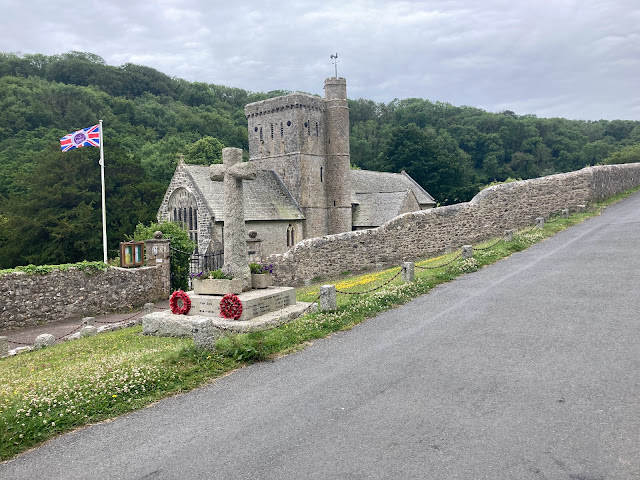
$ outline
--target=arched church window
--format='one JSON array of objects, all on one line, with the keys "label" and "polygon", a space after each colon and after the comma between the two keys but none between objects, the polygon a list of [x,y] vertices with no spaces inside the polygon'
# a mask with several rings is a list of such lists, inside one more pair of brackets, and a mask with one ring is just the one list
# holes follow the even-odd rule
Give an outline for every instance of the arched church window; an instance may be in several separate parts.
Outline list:
[{"label": "arched church window", "polygon": [[320,136],[319,135],[319,122],[316,122],[316,137]]},{"label": "arched church window", "polygon": [[197,207],[197,201],[195,195],[186,188],[182,187],[176,189],[172,194],[168,202],[168,210],[173,212],[173,216],[172,220],[178,222],[184,230],[188,232],[190,238],[197,243],[198,236]]},{"label": "arched church window", "polygon": [[290,247],[294,245],[295,244],[294,231],[292,224],[289,224],[287,230],[287,246]]}]

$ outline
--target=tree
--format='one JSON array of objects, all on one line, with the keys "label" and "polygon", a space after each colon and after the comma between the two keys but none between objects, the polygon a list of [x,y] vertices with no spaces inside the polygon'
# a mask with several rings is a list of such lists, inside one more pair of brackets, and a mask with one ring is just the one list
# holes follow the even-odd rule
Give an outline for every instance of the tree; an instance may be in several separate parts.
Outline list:
[{"label": "tree", "polygon": [[640,142],[623,148],[619,151],[615,152],[603,161],[603,164],[616,164],[633,163],[640,162]]},{"label": "tree", "polygon": [[397,127],[392,131],[391,138],[383,152],[381,165],[388,171],[398,172],[404,170],[434,197],[439,203],[446,204],[467,200],[473,188],[471,184],[465,164],[467,159],[449,134],[439,139],[433,129],[423,130],[413,123],[406,126]]},{"label": "tree", "polygon": [[[37,168],[21,181],[26,194],[9,198],[0,203],[0,215],[6,219],[6,232],[0,235],[7,244],[0,254],[0,264],[4,269],[26,264],[56,264],[98,259],[102,258],[101,187],[98,149],[86,147],[62,153],[57,146],[53,146],[40,154]],[[120,242],[132,231],[137,223],[148,221],[155,215],[164,189],[163,185],[148,181],[137,159],[128,156],[121,148],[113,147],[105,152],[105,178],[106,183],[108,248],[110,256],[115,256]]]},{"label": "tree", "polygon": [[217,139],[210,136],[205,136],[187,147],[186,152],[186,161],[191,164],[208,165],[218,163],[222,163],[222,150],[225,146]]}]

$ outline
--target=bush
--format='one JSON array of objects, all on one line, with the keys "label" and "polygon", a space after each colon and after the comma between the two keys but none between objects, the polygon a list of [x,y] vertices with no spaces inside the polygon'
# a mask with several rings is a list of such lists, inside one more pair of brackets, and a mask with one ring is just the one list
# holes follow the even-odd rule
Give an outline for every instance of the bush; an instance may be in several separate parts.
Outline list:
[{"label": "bush", "polygon": [[155,231],[161,231],[166,239],[169,239],[171,243],[170,261],[171,271],[171,286],[172,290],[188,290],[188,282],[190,270],[190,257],[195,247],[195,243],[190,239],[188,234],[178,223],[172,222],[157,223],[153,222],[147,226],[141,224],[137,224],[133,237],[135,241],[142,241],[154,238]]}]

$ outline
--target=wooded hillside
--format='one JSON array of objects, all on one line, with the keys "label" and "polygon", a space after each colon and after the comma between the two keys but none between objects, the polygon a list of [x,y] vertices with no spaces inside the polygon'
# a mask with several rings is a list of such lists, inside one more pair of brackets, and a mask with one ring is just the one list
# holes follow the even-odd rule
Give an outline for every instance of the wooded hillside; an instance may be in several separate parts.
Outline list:
[{"label": "wooded hillside", "polygon": [[[61,154],[58,140],[68,133],[104,121],[109,254],[115,257],[118,243],[133,233],[136,224],[152,221],[181,152],[189,163],[209,164],[219,160],[223,146],[248,149],[246,122],[243,110],[245,104],[288,92],[251,93],[240,89],[173,78],[148,67],[131,64],[111,66],[92,53],[72,52],[56,56],[0,54],[0,269],[27,264],[61,263],[101,258],[100,177],[98,148],[82,148]],[[354,166],[366,169],[407,172],[442,204],[469,200],[483,184],[513,178],[528,178],[575,169],[605,161],[640,161],[640,121],[576,121],[561,119],[543,119],[511,112],[491,113],[478,109],[419,99],[395,100],[387,104],[361,99],[349,101],[351,124],[351,160]]]}]

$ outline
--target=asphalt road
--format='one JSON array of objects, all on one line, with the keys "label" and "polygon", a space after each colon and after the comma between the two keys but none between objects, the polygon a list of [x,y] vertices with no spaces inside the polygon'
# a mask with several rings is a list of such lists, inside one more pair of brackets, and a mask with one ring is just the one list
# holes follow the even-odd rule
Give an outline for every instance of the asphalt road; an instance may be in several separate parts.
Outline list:
[{"label": "asphalt road", "polygon": [[541,479],[640,479],[640,326],[638,293],[640,286],[640,195],[636,194],[592,219],[494,265],[440,287],[405,306],[382,314],[347,332],[319,341],[298,354],[245,368],[202,389],[161,402],[145,410],[63,436],[0,467],[0,479],[304,479],[308,478]]}]

